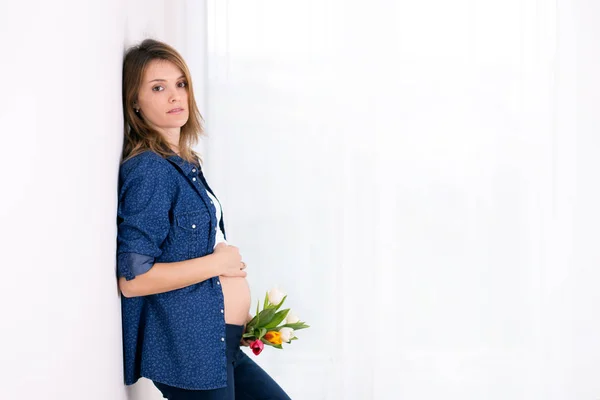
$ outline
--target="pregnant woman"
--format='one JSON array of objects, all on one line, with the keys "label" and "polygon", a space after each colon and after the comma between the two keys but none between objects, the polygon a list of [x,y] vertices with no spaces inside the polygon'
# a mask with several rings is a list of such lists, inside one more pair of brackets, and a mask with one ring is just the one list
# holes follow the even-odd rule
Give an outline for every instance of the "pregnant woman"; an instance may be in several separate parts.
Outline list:
[{"label": "pregnant woman", "polygon": [[167,44],[151,39],[147,39],[126,51],[123,67],[123,101],[125,124],[123,159],[119,170],[117,257],[117,276],[121,293],[125,384],[132,385],[142,376],[151,380],[165,398],[175,400],[290,399],[270,376],[241,351],[240,345],[249,345],[241,337],[249,319],[250,293],[246,277],[246,267],[238,248],[227,243],[221,204],[203,176],[201,159],[192,149],[202,135],[201,118],[194,97],[191,78],[187,65],[178,52]]}]

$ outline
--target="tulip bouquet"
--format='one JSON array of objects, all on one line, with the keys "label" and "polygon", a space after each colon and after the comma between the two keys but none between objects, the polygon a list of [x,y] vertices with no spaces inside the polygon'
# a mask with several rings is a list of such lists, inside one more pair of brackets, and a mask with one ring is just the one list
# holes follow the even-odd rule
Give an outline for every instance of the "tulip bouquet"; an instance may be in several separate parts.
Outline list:
[{"label": "tulip bouquet", "polygon": [[245,332],[242,337],[251,341],[250,347],[255,355],[259,355],[262,351],[265,345],[271,346],[282,350],[282,343],[291,343],[291,341],[296,340],[295,331],[309,327],[296,316],[290,313],[290,309],[279,310],[287,297],[284,293],[275,288],[266,293],[264,301],[263,309],[259,310],[259,303],[258,301],[256,314],[246,325]]}]

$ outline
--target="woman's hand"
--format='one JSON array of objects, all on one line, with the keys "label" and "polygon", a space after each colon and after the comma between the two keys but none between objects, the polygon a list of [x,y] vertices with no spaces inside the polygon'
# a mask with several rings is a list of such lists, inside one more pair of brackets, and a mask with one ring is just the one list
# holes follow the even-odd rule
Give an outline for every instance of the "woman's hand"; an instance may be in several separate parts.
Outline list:
[{"label": "woman's hand", "polygon": [[246,268],[246,264],[241,261],[241,256],[237,247],[223,243],[219,243],[215,248],[213,253],[217,258],[220,269],[220,275],[228,277],[246,277],[247,273],[243,270]]}]

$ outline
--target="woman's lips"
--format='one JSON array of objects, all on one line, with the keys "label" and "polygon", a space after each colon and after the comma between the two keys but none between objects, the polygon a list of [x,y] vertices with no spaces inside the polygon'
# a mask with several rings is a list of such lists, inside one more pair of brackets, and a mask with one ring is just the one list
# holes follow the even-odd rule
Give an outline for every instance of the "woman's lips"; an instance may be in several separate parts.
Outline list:
[{"label": "woman's lips", "polygon": [[184,110],[182,108],[178,108],[168,112],[170,114],[179,114],[183,112]]}]

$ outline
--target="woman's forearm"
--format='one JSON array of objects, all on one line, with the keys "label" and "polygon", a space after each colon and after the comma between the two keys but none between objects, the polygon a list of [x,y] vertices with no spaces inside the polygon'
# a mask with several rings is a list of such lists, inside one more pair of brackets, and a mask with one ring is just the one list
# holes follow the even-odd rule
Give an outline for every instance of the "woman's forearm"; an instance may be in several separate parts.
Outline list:
[{"label": "woman's forearm", "polygon": [[123,277],[119,278],[119,287],[124,297],[135,297],[156,294],[170,291],[182,288],[205,280],[221,274],[214,253],[206,256],[178,262],[166,263],[155,263],[149,271],[143,274],[137,276],[133,279],[128,281]]}]

